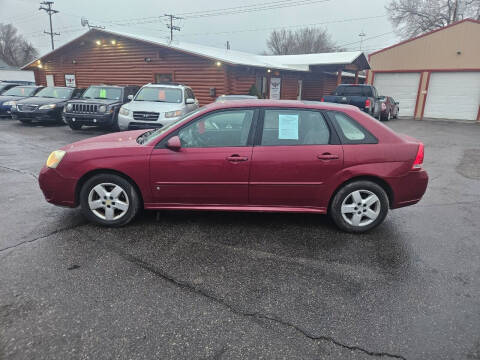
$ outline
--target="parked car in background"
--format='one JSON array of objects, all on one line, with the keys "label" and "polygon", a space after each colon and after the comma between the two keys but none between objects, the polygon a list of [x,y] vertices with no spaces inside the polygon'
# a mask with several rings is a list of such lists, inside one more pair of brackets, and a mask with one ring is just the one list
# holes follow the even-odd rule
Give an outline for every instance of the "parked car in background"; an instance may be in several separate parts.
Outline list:
[{"label": "parked car in background", "polygon": [[0,97],[0,116],[6,116],[11,117],[11,110],[12,106],[15,106],[17,101],[30,97],[34,95],[39,91],[45,87],[42,86],[16,86],[11,88],[3,93]]},{"label": "parked car in background", "polygon": [[392,97],[386,96],[380,96],[379,99],[380,99],[381,113],[380,118],[384,121],[388,121],[392,118],[398,118],[399,107],[399,103],[395,101]]},{"label": "parked car in background", "polygon": [[84,89],[80,89],[68,87],[45,87],[39,91],[32,97],[17,101],[11,110],[12,118],[18,120],[23,123],[42,122],[48,122],[63,123],[62,116],[63,106],[72,98],[80,96]]},{"label": "parked car in background", "polygon": [[17,83],[5,82],[0,82],[0,95],[1,95],[5,92],[11,88],[21,85]]},{"label": "parked car in background", "polygon": [[198,108],[198,103],[191,88],[182,84],[174,83],[167,83],[161,84],[157,83],[144,85],[132,99],[133,100],[120,108],[118,119],[119,129],[124,130],[144,128],[145,129],[163,127],[175,121],[184,115]]},{"label": "parked car in background", "polygon": [[128,96],[133,95],[138,91],[139,86],[124,86],[102,85],[92,85],[84,92],[80,98],[67,102],[63,115],[65,122],[74,130],[79,130],[83,125],[94,126],[98,126],[103,128],[118,129],[118,113],[122,105],[129,101]]},{"label": "parked car in background", "polygon": [[327,95],[321,98],[321,101],[333,103],[348,104],[355,106],[374,117],[379,117],[380,108],[380,104],[377,90],[374,86],[370,85],[343,84],[338,86],[332,95]]},{"label": "parked car in background", "polygon": [[[131,221],[142,207],[146,209],[184,209],[207,210],[298,212],[328,214],[341,229],[351,232],[364,232],[382,223],[389,210],[417,203],[425,192],[428,181],[427,173],[422,168],[424,148],[422,143],[410,137],[396,133],[355,107],[325,103],[293,101],[248,100],[215,102],[193,112],[159,129],[131,131],[94,137],[65,146],[51,153],[39,175],[39,184],[48,202],[58,205],[72,207],[80,205],[84,214],[90,221],[107,226],[121,226]],[[228,126],[233,117],[240,126]]]},{"label": "parked car in background", "polygon": [[249,100],[258,99],[258,97],[256,96],[248,95],[244,95],[238,94],[240,95],[222,95],[218,97],[217,98],[215,101],[219,101],[238,100]]}]

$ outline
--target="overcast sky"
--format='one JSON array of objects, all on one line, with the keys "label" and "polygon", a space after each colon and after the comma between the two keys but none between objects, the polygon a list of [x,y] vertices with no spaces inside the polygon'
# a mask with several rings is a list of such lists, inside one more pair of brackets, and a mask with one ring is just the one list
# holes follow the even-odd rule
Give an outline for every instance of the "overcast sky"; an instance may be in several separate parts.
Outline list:
[{"label": "overcast sky", "polygon": [[[212,0],[208,1],[196,0],[82,0],[78,1],[66,0],[56,0],[53,7],[60,12],[52,17],[55,32],[61,32],[60,36],[55,37],[55,45],[58,46],[82,34],[86,29],[80,25],[81,16],[87,18],[92,25],[104,26],[108,29],[119,30],[135,34],[154,36],[164,39],[169,35],[164,14],[177,14],[194,13],[175,23],[181,27],[181,32],[174,32],[174,39],[218,47],[224,47],[227,40],[231,43],[231,49],[255,53],[261,53],[267,49],[266,40],[272,29],[290,28],[294,29],[307,25],[323,26],[327,29],[336,43],[348,50],[360,50],[360,32],[365,34],[362,48],[366,53],[391,45],[399,40],[396,36],[386,14],[385,6],[389,0],[296,0],[282,1],[266,0],[262,2],[253,0]],[[40,0],[0,0],[0,23],[12,23],[42,54],[50,50],[50,37],[42,32],[49,29],[48,16],[44,11],[38,11]],[[212,12],[227,8],[230,13],[219,16],[211,16]],[[198,17],[199,12],[208,12],[208,16]]]}]

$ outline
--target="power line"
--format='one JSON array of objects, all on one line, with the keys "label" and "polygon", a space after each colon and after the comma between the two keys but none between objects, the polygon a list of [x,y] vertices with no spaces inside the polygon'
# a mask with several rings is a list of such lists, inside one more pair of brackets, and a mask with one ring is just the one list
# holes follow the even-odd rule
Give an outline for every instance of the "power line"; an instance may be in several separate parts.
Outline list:
[{"label": "power line", "polygon": [[252,32],[270,30],[291,28],[304,27],[325,25],[345,22],[365,20],[384,17],[388,16],[385,14],[383,15],[372,16],[366,17],[355,18],[341,19],[335,20],[316,23],[299,24],[286,26],[267,27],[261,28],[246,29],[227,31],[216,32],[196,33],[187,33],[179,36],[194,36],[213,35],[217,35],[230,34],[244,32]]},{"label": "power line", "polygon": [[[60,12],[57,10],[52,9],[52,5],[55,3],[52,1],[43,1],[40,6],[38,10],[43,10],[47,12],[49,16],[50,28],[50,32],[44,31],[45,34],[49,34],[51,38],[51,46],[53,51],[54,49],[54,36],[59,35],[61,34],[59,33],[55,33],[53,32],[52,21],[52,15]],[[41,6],[45,4],[46,7]]]}]

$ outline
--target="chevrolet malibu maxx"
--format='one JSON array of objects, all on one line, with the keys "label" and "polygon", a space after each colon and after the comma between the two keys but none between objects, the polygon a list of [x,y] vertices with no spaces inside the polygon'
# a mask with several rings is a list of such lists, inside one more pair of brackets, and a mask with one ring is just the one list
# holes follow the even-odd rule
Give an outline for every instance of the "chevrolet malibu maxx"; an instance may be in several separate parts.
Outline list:
[{"label": "chevrolet malibu maxx", "polygon": [[130,222],[142,208],[151,210],[164,209],[289,212],[328,214],[340,229],[350,232],[362,232],[370,230],[383,222],[389,210],[417,203],[426,191],[428,176],[423,167],[424,144],[411,137],[396,133],[357,108],[349,105],[293,101],[246,100],[233,102],[216,102],[201,108],[159,129],[131,131],[100,136],[73,143],[51,153],[39,176],[40,186],[48,202],[61,206],[74,207],[80,206],[85,217],[98,224],[110,226],[121,226]]}]

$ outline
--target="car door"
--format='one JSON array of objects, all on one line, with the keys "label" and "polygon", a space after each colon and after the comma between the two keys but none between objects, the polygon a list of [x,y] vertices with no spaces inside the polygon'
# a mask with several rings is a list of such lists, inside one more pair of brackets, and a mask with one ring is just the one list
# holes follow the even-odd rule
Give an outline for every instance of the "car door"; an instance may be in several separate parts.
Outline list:
[{"label": "car door", "polygon": [[233,109],[210,112],[188,123],[183,127],[168,137],[179,136],[182,147],[177,151],[173,151],[163,146],[168,140],[164,139],[152,153],[150,163],[151,185],[154,202],[164,204],[205,205],[246,205],[248,201],[248,181],[252,152],[251,128],[255,122],[256,109]]},{"label": "car door", "polygon": [[262,112],[259,131],[253,151],[250,175],[250,204],[262,206],[313,207],[319,208],[324,207],[328,200],[325,196],[325,185],[343,167],[343,150],[336,135],[321,112],[313,110],[301,109],[267,109]]}]

